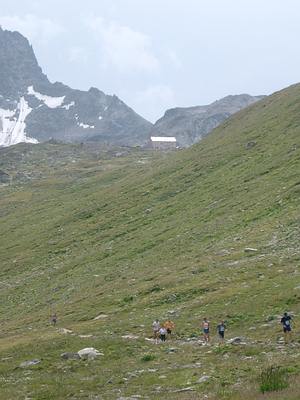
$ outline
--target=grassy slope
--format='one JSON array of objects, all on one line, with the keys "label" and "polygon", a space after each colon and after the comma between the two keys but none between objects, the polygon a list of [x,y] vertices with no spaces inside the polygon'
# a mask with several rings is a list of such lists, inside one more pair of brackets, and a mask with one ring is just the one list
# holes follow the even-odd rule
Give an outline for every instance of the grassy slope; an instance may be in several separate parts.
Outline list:
[{"label": "grassy slope", "polygon": [[[0,240],[1,276],[1,329],[0,350],[6,359],[0,364],[3,398],[24,398],[24,393],[35,399],[117,398],[122,395],[142,394],[154,398],[168,395],[173,390],[191,386],[196,392],[187,393],[186,398],[192,398],[191,393],[204,393],[217,398],[239,398],[239,388],[249,385],[249,398],[258,398],[255,382],[258,369],[270,364],[284,364],[292,374],[300,373],[300,359],[293,346],[283,350],[277,347],[276,340],[280,333],[277,317],[284,309],[300,314],[299,267],[300,177],[300,86],[296,85],[274,95],[237,114],[199,144],[188,150],[143,164],[138,153],[114,162],[94,160],[75,167],[67,165],[63,172],[53,170],[42,179],[1,189],[1,236]],[[220,317],[228,320],[229,336],[242,334],[249,339],[247,347],[202,348],[185,340],[198,333],[200,319],[206,315],[213,321],[214,327]],[[166,318],[170,312],[176,321],[178,340],[170,345],[178,349],[173,353],[166,352],[168,346],[154,346],[143,339],[150,331],[149,327],[154,317]],[[62,362],[59,356],[63,351],[76,351],[85,346],[94,346],[106,354],[94,363]],[[75,334],[65,336],[47,325],[49,309],[58,311],[61,326],[72,329]],[[22,361],[40,356],[44,361],[30,371],[13,369]],[[200,386],[194,383],[203,374],[212,375],[211,381]],[[141,337],[135,341],[125,341],[120,336],[131,333]],[[296,384],[294,393],[285,394],[287,399],[298,399],[299,389]],[[156,358],[146,364],[140,358],[149,352]],[[258,252],[250,255],[244,252],[245,247],[256,247]],[[109,316],[97,322],[92,319],[102,312]],[[253,148],[247,149],[246,144],[251,141],[257,142]],[[80,338],[78,334],[93,334],[93,338]]]}]

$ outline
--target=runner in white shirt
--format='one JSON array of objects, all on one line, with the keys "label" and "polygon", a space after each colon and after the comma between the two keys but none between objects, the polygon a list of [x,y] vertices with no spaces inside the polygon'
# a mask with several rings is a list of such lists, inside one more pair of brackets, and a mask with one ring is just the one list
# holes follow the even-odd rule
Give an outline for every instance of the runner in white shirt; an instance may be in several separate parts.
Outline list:
[{"label": "runner in white shirt", "polygon": [[159,331],[160,336],[160,340],[163,342],[167,341],[166,340],[167,329],[165,327],[161,327]]},{"label": "runner in white shirt", "polygon": [[157,340],[159,336],[160,324],[159,320],[157,318],[152,324],[153,331],[153,335],[154,339],[156,339]]}]

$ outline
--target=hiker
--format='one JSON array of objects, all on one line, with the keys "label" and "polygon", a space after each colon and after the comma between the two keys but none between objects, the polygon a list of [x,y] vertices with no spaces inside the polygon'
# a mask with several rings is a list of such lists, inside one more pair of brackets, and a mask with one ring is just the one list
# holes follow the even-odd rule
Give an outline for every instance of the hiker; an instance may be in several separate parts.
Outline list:
[{"label": "hiker", "polygon": [[55,326],[57,322],[57,315],[55,312],[52,316],[51,314],[51,322],[53,326]]},{"label": "hiker", "polygon": [[222,344],[224,342],[224,338],[226,326],[223,320],[217,325],[217,333],[218,331],[219,338]]},{"label": "hiker", "polygon": [[208,344],[210,339],[210,332],[209,334],[210,323],[207,319],[206,316],[203,320],[202,325],[203,335],[205,343]]},{"label": "hiker", "polygon": [[175,328],[175,325],[173,321],[169,320],[167,320],[164,324],[165,329],[166,327],[167,333],[170,337],[172,333],[172,332]]},{"label": "hiker", "polygon": [[285,343],[287,344],[290,338],[291,334],[291,322],[292,318],[286,311],[281,319],[281,323],[283,327],[284,337]]},{"label": "hiker", "polygon": [[153,322],[152,326],[153,330],[153,335],[154,339],[156,339],[157,340],[159,336],[159,332],[160,328],[161,328],[160,323],[158,319],[157,319]]},{"label": "hiker", "polygon": [[163,326],[159,329],[160,339],[163,342],[167,341],[166,340],[167,329]]}]

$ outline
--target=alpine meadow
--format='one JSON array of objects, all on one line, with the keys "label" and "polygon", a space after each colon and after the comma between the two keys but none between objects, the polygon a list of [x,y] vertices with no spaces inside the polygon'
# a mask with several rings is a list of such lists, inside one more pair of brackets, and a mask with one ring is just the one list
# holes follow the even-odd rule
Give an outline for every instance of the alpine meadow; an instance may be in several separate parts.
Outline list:
[{"label": "alpine meadow", "polygon": [[[136,147],[131,148],[107,147],[97,144],[64,144],[53,140],[40,144],[22,143],[0,149],[1,184],[0,189],[1,328],[0,337],[0,398],[4,400],[21,399],[43,400],[88,399],[157,399],[298,400],[300,396],[300,138],[300,83],[262,99],[231,116],[202,140],[189,148],[166,152]],[[172,339],[156,344],[152,338],[152,321],[173,319],[176,326]],[[284,311],[292,314],[295,321],[291,342],[285,345],[280,319]],[[202,343],[201,322],[205,316],[211,321],[211,344],[206,346]],[[227,328],[224,344],[218,343],[216,327],[220,320],[225,320]],[[75,355],[82,348],[97,349],[94,359],[80,359]],[[57,323],[54,327],[48,320],[53,313],[57,313]]]}]

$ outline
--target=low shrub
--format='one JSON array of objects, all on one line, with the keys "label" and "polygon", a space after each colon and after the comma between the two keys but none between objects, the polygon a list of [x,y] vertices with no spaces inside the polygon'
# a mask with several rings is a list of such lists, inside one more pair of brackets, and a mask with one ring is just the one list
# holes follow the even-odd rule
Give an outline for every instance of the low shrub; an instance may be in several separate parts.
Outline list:
[{"label": "low shrub", "polygon": [[260,376],[260,390],[262,393],[282,390],[288,387],[287,375],[287,371],[284,369],[278,366],[271,366],[262,371],[261,375]]},{"label": "low shrub", "polygon": [[141,361],[146,362],[153,361],[155,358],[156,357],[152,354],[145,354],[141,359]]}]

